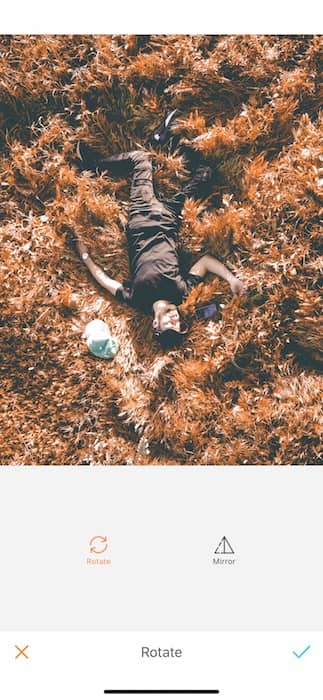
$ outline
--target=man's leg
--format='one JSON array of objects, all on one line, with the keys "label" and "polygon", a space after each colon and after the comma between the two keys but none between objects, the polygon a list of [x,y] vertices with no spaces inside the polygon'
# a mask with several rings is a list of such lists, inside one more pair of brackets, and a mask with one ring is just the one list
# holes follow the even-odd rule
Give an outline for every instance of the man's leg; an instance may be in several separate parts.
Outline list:
[{"label": "man's leg", "polygon": [[130,205],[129,209],[130,219],[133,215],[140,214],[145,214],[151,211],[160,205],[155,195],[153,183],[152,164],[151,158],[149,153],[144,151],[133,151],[132,158],[133,165],[130,196]]},{"label": "man's leg", "polygon": [[192,197],[193,198],[202,199],[210,193],[210,187],[214,174],[212,170],[203,159],[203,156],[198,151],[187,144],[181,142],[180,135],[172,133],[172,124],[178,113],[178,109],[173,109],[166,117],[152,135],[150,144],[154,146],[158,145],[168,148],[169,153],[175,152],[183,157],[186,166],[190,171],[192,176],[172,198],[163,201],[164,205],[176,216],[176,218],[180,216],[185,199]]},{"label": "man's leg", "polygon": [[132,173],[131,192],[131,207],[141,208],[149,206],[157,201],[155,195],[153,187],[151,158],[148,152],[143,150],[139,150],[121,153],[115,156],[103,157],[100,153],[84,143],[80,142],[77,148],[78,157],[83,167],[100,173],[107,170],[113,174],[124,175]]},{"label": "man's leg", "polygon": [[211,167],[201,160],[200,163],[192,176],[173,197],[164,202],[165,205],[175,213],[178,218],[180,216],[184,203],[187,198],[201,199],[205,198],[209,193],[210,195],[212,180],[213,182],[214,172]]},{"label": "man's leg", "polygon": [[117,155],[104,157],[101,153],[84,142],[80,141],[77,145],[77,154],[80,166],[84,169],[91,170],[98,173],[102,173],[104,171],[109,171],[113,174],[120,175],[128,175],[134,166],[134,160],[137,153],[142,153],[139,151],[124,152]]}]

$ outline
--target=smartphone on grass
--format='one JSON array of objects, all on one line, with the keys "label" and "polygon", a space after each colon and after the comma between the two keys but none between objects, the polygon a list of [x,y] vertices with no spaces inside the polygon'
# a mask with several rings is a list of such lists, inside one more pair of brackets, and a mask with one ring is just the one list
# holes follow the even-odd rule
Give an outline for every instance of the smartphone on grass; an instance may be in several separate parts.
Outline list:
[{"label": "smartphone on grass", "polygon": [[195,315],[195,319],[198,320],[204,320],[214,318],[218,313],[218,308],[216,303],[215,302],[211,302],[209,303],[196,308]]}]

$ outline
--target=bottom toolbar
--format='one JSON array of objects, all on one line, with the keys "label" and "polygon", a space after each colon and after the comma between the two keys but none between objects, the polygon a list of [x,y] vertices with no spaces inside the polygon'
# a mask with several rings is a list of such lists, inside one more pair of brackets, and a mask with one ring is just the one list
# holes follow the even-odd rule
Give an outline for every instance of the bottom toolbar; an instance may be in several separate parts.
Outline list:
[{"label": "bottom toolbar", "polygon": [[322,662],[323,658],[323,632],[156,632],[24,632],[0,632],[0,696],[10,700],[58,700],[99,700],[108,695],[149,699],[157,695],[171,700],[171,696],[191,697],[202,700],[205,695],[217,695],[222,700],[286,700],[290,698],[294,700],[321,700],[323,696]]}]

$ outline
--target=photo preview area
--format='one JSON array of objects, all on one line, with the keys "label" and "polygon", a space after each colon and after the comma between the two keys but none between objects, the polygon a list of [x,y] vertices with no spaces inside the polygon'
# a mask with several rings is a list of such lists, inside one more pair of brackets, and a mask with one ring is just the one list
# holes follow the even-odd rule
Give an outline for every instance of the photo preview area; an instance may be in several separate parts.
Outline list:
[{"label": "photo preview area", "polygon": [[[0,72],[0,137],[1,275],[0,394],[1,408],[0,463],[6,465],[144,465],[168,466],[320,464],[322,376],[321,271],[321,69],[322,37],[318,35],[191,34],[10,35],[1,37]],[[159,344],[167,324],[168,339],[182,344],[164,348]],[[122,152],[137,154],[112,163]]]}]

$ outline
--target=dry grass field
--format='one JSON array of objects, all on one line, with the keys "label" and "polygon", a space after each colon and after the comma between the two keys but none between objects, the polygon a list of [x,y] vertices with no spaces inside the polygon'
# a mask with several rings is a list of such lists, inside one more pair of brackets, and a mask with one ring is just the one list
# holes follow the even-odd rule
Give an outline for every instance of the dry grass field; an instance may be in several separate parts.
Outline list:
[{"label": "dry grass field", "polygon": [[[1,238],[0,403],[0,462],[4,465],[144,464],[163,465],[319,464],[322,423],[322,298],[320,293],[322,185],[322,98],[320,64],[323,39],[317,36],[4,36],[0,37],[0,234]],[[91,280],[73,248],[73,235],[77,229],[105,271],[121,281],[129,276],[125,234],[130,181],[79,170],[75,155],[76,142],[81,138],[108,155],[143,145],[168,108],[181,110],[176,129],[193,147],[202,152],[217,171],[216,184],[207,202],[186,201],[180,236],[181,255],[188,264],[207,251],[215,255],[243,279],[248,290],[244,298],[233,298],[227,283],[211,277],[193,291],[181,308],[192,329],[181,349],[164,353],[152,341],[150,319],[114,300]],[[120,349],[113,362],[90,357],[81,332],[92,318],[103,318],[120,342]],[[157,193],[174,193],[185,171],[181,157],[152,149]],[[217,321],[194,321],[196,305],[216,298],[222,313]]]}]

